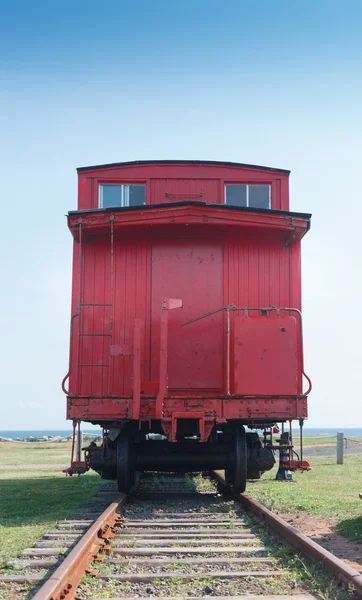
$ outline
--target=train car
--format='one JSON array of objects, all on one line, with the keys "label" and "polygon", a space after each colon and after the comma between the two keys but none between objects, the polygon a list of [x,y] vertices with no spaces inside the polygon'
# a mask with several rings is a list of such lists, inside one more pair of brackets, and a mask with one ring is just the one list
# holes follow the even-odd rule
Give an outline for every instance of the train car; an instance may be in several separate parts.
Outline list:
[{"label": "train car", "polygon": [[[150,160],[78,168],[78,209],[68,213],[68,225],[74,241],[69,371],[62,382],[67,398],[67,418],[73,420],[74,431],[83,422],[99,425],[103,430],[103,442],[87,447],[84,461],[73,459],[69,474],[92,468],[106,479],[117,479],[120,491],[128,491],[134,482],[135,471],[201,471],[224,468],[229,488],[236,492],[245,491],[246,480],[272,468],[275,461],[271,431],[275,424],[298,420],[301,426],[307,417],[307,398],[312,385],[304,372],[301,302],[301,240],[310,227],[311,215],[289,211],[289,171],[233,162]],[[304,463],[287,459],[287,467],[302,468]]]}]

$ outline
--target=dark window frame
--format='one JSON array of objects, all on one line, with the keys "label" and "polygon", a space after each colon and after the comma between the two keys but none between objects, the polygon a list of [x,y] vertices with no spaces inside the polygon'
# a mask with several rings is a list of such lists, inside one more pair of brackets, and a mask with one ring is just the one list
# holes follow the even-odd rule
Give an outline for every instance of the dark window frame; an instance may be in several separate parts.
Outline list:
[{"label": "dark window frame", "polygon": [[[98,208],[104,209],[113,208],[127,208],[131,206],[141,206],[146,205],[147,201],[147,183],[144,181],[121,181],[123,182],[115,181],[108,181],[106,182],[98,182]],[[121,187],[121,204],[110,206],[103,207],[103,188],[108,186],[117,187]],[[124,189],[131,186],[140,187],[144,187],[144,202],[141,204],[133,205],[129,203],[129,190]]]},{"label": "dark window frame", "polygon": [[265,210],[270,210],[272,207],[272,185],[269,181],[268,183],[262,182],[254,182],[250,183],[237,181],[238,182],[231,181],[227,181],[229,182],[224,182],[224,204],[231,206],[238,206],[240,205],[229,203],[227,201],[227,186],[241,186],[246,187],[246,208],[265,208],[263,207],[259,207],[253,206],[249,204],[249,188],[254,187],[269,187],[269,195],[268,206]]}]

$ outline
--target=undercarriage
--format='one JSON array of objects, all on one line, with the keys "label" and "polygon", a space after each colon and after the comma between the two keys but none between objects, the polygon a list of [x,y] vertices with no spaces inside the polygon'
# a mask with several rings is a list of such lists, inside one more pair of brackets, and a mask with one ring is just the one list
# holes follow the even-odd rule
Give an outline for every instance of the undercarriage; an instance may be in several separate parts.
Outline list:
[{"label": "undercarriage", "polygon": [[197,471],[224,470],[229,489],[233,492],[244,492],[247,479],[258,479],[262,472],[270,470],[275,462],[273,449],[262,443],[257,432],[246,432],[244,425],[229,425],[222,428],[215,427],[206,443],[200,443],[196,435],[192,436],[185,435],[175,443],[170,443],[163,434],[147,433],[136,430],[131,426],[121,429],[110,429],[105,435],[102,446],[98,446],[93,442],[86,450],[86,463],[104,479],[117,479],[119,491],[128,492],[134,483],[135,473],[141,471],[188,472]]}]

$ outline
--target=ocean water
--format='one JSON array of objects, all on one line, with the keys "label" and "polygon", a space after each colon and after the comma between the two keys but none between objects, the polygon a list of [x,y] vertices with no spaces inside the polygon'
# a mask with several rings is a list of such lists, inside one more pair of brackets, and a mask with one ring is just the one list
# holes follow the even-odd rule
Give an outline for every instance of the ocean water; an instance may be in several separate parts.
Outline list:
[{"label": "ocean water", "polygon": [[[16,430],[12,431],[8,430],[0,431],[0,437],[9,438],[22,438],[31,436],[34,437],[53,436],[57,436],[66,437],[72,434],[72,430],[55,430],[50,429],[46,430]],[[83,433],[91,434],[95,436],[101,435],[102,432],[101,429],[91,429],[93,430],[82,429]]]},{"label": "ocean water", "polygon": [[[331,435],[335,436],[339,432],[344,433],[344,437],[357,438],[362,438],[362,428],[348,428],[341,426],[333,428],[334,427],[326,428],[313,428],[303,427],[303,433],[309,435]],[[298,433],[299,431],[299,427],[293,427],[293,432]]]},{"label": "ocean water", "polygon": [[[22,438],[30,436],[36,437],[49,436],[60,436],[65,437],[72,434],[72,430],[53,430],[50,429],[46,430],[22,430],[10,431],[8,430],[0,431],[0,437],[11,438],[15,438],[17,437]],[[345,437],[362,438],[362,428],[347,428],[340,426],[341,427],[319,428],[313,428],[303,427],[304,434],[315,435],[335,435],[339,432],[344,432]],[[101,429],[90,429],[92,430],[82,429],[83,433],[92,434],[96,436],[101,435]],[[298,433],[300,428],[293,427],[293,432]],[[286,425],[286,430],[288,429]]]}]

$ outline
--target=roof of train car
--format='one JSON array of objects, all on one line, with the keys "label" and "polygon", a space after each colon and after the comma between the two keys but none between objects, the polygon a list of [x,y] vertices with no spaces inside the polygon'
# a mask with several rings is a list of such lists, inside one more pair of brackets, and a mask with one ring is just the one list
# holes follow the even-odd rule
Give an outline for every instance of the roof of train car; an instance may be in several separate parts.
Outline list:
[{"label": "roof of train car", "polygon": [[81,167],[77,167],[77,171],[96,170],[96,169],[143,165],[162,164],[174,164],[205,165],[213,165],[248,168],[269,171],[275,171],[287,174],[291,172],[289,170],[278,168],[255,165],[245,163],[231,162],[207,160],[134,160],[136,161],[121,162],[97,165]]},{"label": "roof of train car", "polygon": [[151,205],[143,205],[127,207],[96,208],[70,211],[68,213],[69,216],[78,214],[82,214],[102,212],[119,212],[141,210],[141,211],[160,208],[168,208],[166,207],[174,208],[178,206],[205,206],[213,208],[228,210],[233,210],[251,212],[280,215],[293,216],[309,220],[313,216],[309,213],[303,213],[281,210],[244,207],[223,204],[219,204],[186,200],[188,201],[183,201],[171,203],[166,203]]}]

